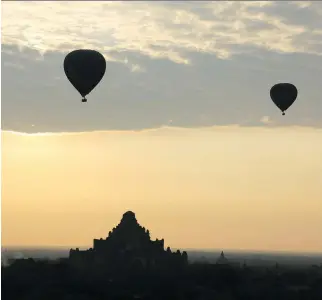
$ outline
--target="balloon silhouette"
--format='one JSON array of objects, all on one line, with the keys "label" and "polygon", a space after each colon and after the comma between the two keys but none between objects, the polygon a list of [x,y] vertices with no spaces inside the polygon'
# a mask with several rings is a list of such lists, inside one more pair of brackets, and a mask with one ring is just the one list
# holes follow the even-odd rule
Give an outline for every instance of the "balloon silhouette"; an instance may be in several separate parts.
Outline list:
[{"label": "balloon silhouette", "polygon": [[270,91],[270,96],[272,100],[278,108],[282,111],[282,115],[285,115],[285,111],[293,104],[297,97],[298,93],[297,89],[293,84],[287,83],[278,83],[273,86]]},{"label": "balloon silhouette", "polygon": [[94,50],[79,49],[71,52],[65,57],[64,62],[64,70],[66,75],[68,79],[75,88],[81,95],[83,97],[82,102],[87,102],[86,96],[96,87],[103,77],[105,73],[106,69],[106,63],[105,59],[102,54]]}]

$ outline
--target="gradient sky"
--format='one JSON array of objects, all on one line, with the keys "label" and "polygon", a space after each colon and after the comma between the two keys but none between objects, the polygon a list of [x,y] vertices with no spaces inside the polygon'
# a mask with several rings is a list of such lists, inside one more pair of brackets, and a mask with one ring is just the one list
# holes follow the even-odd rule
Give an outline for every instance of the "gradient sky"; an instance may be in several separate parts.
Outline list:
[{"label": "gradient sky", "polygon": [[[2,126],[2,239],[3,245],[42,246],[89,246],[93,238],[105,237],[127,209],[135,211],[139,222],[150,229],[153,237],[164,237],[166,244],[175,247],[306,251],[322,251],[322,21],[322,2],[143,2],[2,2],[2,80],[1,84]],[[79,48],[91,48],[101,51],[107,59],[107,72],[102,81],[88,97],[88,103],[81,103],[81,97],[67,80],[63,71],[63,59],[68,52]],[[298,99],[283,118],[269,97],[269,87],[278,82],[293,82],[299,89]]]}]

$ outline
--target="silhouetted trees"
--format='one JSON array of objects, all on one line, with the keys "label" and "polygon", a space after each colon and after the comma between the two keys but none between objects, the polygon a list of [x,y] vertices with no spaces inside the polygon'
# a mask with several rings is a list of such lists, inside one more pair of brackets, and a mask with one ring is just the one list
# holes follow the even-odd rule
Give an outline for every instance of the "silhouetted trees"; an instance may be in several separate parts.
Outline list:
[{"label": "silhouetted trees", "polygon": [[64,261],[52,262],[48,261],[18,260],[9,266],[2,267],[2,299],[129,299],[251,299],[278,299],[285,300],[292,299],[322,300],[322,267],[278,270],[274,267],[265,269],[211,264],[188,264],[185,269],[173,269],[169,271],[157,269],[132,268],[123,273],[119,271],[98,273],[94,270],[86,270],[77,273],[74,268]]}]

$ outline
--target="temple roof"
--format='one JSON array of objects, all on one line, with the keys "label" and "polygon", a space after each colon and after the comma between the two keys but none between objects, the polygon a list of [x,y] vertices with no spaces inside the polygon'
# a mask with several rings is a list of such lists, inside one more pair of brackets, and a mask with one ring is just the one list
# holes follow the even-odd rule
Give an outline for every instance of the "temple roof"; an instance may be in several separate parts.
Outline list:
[{"label": "temple roof", "polygon": [[132,224],[131,226],[135,224],[136,225],[138,225],[137,220],[135,216],[135,213],[131,211],[127,211],[127,212],[123,214],[120,224],[130,224],[128,225]]},{"label": "temple roof", "polygon": [[[150,259],[155,260],[160,258],[162,262],[173,254],[169,246],[166,252],[164,249],[164,240],[151,240],[149,231],[138,223],[134,212],[130,211],[126,211],[123,215],[120,223],[113,228],[106,239],[94,239],[94,244],[93,249],[84,251],[85,255],[90,255],[94,262],[96,257],[103,261],[110,261],[111,264],[114,259],[124,259],[124,263],[126,263],[127,259],[133,259],[133,257],[140,257],[144,259]],[[177,257],[182,263],[187,263],[188,259],[186,251],[182,253],[178,250],[173,257]],[[75,250],[71,249],[70,254],[70,258],[74,255],[83,255],[83,251]],[[118,260],[115,264],[120,263]]]},{"label": "temple roof", "polygon": [[128,211],[123,214],[123,218],[135,218],[135,213],[131,211]]}]

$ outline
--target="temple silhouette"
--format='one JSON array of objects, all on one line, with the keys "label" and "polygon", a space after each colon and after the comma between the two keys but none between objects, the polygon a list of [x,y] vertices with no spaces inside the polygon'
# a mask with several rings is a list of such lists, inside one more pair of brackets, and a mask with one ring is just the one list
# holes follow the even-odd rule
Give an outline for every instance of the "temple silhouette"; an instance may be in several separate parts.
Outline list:
[{"label": "temple silhouette", "polygon": [[189,265],[187,253],[178,251],[171,252],[170,248],[164,249],[164,240],[151,240],[149,231],[139,225],[133,212],[128,211],[123,216],[120,223],[111,231],[106,239],[94,239],[93,248],[82,251],[78,249],[70,249],[69,257],[55,260],[45,260],[29,258],[18,258],[10,264],[1,267],[1,296],[5,299],[81,299],[85,300],[108,299],[125,299],[158,300],[162,299],[179,300],[216,299],[243,300],[247,299],[280,300],[300,299],[305,300],[322,300],[322,267],[314,266],[303,269],[303,265],[281,266],[255,264],[248,266],[240,266],[239,262],[229,261],[222,250],[219,258],[215,261],[193,260],[193,254]]},{"label": "temple silhouette", "polygon": [[180,250],[172,252],[170,248],[164,249],[164,239],[152,241],[150,237],[150,232],[143,227],[138,223],[134,213],[128,210],[123,216],[119,224],[109,232],[108,237],[93,240],[93,248],[84,251],[77,249],[70,249],[69,256],[69,263],[76,267],[81,268],[91,267],[114,269],[125,269],[129,268],[150,269],[161,269],[177,267],[182,267],[188,264],[188,255],[184,250],[181,254]]},{"label": "temple silhouette", "polygon": [[228,259],[226,258],[223,251],[222,251],[219,258],[217,259],[216,264],[221,265],[228,265],[229,263]]}]

